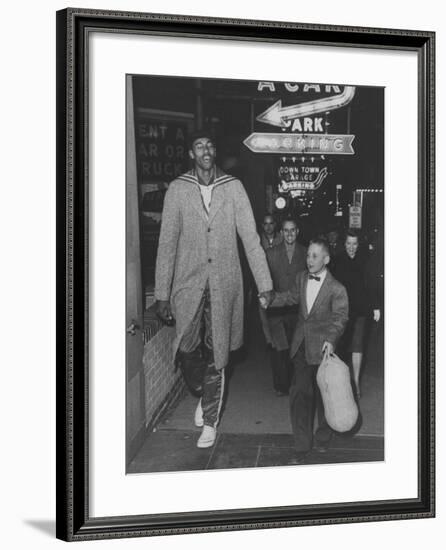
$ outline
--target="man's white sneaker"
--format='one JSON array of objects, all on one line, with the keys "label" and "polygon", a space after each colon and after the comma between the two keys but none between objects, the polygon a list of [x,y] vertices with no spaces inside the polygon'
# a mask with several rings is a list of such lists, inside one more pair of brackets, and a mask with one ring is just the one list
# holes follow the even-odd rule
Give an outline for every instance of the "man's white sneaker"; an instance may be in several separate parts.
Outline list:
[{"label": "man's white sneaker", "polygon": [[201,405],[201,398],[198,402],[195,412],[194,416],[194,420],[195,426],[199,427],[203,427],[204,423],[202,406]]},{"label": "man's white sneaker", "polygon": [[216,435],[216,429],[210,426],[204,425],[201,435],[197,442],[197,448],[206,448],[211,447],[215,443]]}]

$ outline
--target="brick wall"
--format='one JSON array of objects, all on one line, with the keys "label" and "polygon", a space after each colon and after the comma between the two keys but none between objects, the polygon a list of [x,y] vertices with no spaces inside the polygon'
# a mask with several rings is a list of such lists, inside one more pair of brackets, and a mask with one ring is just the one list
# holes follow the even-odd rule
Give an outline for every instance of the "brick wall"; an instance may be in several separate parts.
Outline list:
[{"label": "brick wall", "polygon": [[184,389],[184,383],[180,371],[174,371],[174,366],[172,354],[172,342],[174,335],[174,329],[164,326],[145,344],[143,358],[145,382],[145,405],[146,413],[145,424],[148,429],[155,427],[158,421],[167,408],[177,399]]}]

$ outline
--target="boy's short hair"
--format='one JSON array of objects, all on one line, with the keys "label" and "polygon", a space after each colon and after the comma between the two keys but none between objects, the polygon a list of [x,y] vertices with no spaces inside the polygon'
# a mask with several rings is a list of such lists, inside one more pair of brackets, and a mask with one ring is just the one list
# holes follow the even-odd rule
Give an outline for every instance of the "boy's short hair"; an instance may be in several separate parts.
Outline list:
[{"label": "boy's short hair", "polygon": [[320,237],[316,237],[316,238],[310,240],[309,246],[312,244],[318,245],[322,247],[328,256],[329,254],[330,256],[330,251],[328,241],[324,238]]}]

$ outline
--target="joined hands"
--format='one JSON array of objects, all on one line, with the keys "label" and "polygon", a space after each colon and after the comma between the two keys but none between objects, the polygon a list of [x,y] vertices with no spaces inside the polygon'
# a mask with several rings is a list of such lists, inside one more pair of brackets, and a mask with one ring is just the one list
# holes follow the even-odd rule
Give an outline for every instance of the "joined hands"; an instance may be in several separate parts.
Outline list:
[{"label": "joined hands", "polygon": [[265,291],[258,294],[260,305],[263,309],[267,309],[273,300],[274,298],[274,291],[270,290],[272,291]]}]

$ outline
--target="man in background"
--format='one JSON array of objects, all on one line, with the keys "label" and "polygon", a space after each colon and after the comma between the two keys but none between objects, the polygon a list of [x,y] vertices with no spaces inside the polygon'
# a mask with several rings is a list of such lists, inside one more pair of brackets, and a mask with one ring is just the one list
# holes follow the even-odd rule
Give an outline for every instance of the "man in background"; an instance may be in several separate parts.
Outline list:
[{"label": "man in background", "polygon": [[[273,215],[268,213],[264,216],[262,224],[262,230],[260,234],[260,241],[262,246],[265,251],[283,242],[283,237],[282,233],[277,231],[277,226]],[[272,336],[270,332],[270,328],[265,310],[259,306],[259,316],[266,343],[269,350],[272,351]]]},{"label": "man in background", "polygon": [[283,237],[281,233],[277,231],[277,227],[276,222],[274,218],[271,214],[265,214],[262,224],[261,243],[264,250],[271,248],[279,244],[283,241]]},{"label": "man in background", "polygon": [[[269,326],[269,332],[271,339],[271,362],[273,377],[273,386],[277,396],[288,395],[291,376],[291,364],[289,356],[289,348],[297,319],[297,306],[284,306],[280,308],[272,308],[266,312],[267,321]],[[273,283],[274,292],[285,292],[292,289],[298,272],[305,270],[306,266],[306,248],[297,242],[299,231],[295,219],[285,219],[282,223],[282,231],[283,239],[282,243],[266,250],[266,255]]]}]

